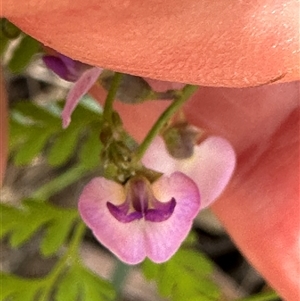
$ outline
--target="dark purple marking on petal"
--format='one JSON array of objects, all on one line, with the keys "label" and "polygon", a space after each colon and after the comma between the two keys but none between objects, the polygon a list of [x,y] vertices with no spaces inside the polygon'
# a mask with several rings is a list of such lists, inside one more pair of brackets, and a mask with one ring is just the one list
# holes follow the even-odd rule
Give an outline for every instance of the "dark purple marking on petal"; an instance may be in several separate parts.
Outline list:
[{"label": "dark purple marking on petal", "polygon": [[58,53],[58,57],[61,59],[68,69],[72,69],[75,68],[76,61],[67,56],[64,55],[60,53]]},{"label": "dark purple marking on petal", "polygon": [[68,70],[68,80],[74,82],[78,80],[85,71],[92,68],[92,66],[86,64],[76,60],[74,60],[71,58],[59,53],[58,56],[63,62],[67,68]]},{"label": "dark purple marking on petal", "polygon": [[155,199],[154,208],[156,209],[148,209],[145,214],[145,216],[144,214],[145,220],[153,222],[161,222],[166,220],[170,218],[170,217],[173,213],[176,206],[176,202],[175,198],[172,198],[169,202],[163,203],[156,200]]},{"label": "dark purple marking on petal", "polygon": [[47,67],[63,79],[68,80],[69,80],[69,73],[68,69],[66,65],[62,59],[58,57],[49,55],[43,56],[43,61]]},{"label": "dark purple marking on petal", "polygon": [[[128,204],[127,206],[126,202],[122,204],[119,206],[117,206],[109,202],[106,203],[108,204],[106,204],[109,211],[117,220],[123,223],[128,223],[138,219],[141,219],[143,216],[144,215],[140,212],[135,211],[131,213],[127,214],[128,212]],[[125,205],[126,203],[126,206],[123,205]]]}]

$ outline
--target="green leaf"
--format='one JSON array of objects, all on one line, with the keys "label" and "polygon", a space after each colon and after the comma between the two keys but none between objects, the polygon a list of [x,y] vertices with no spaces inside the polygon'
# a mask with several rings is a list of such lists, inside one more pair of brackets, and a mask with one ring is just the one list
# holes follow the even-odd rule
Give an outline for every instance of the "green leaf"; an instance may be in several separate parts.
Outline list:
[{"label": "green leaf", "polygon": [[8,19],[4,18],[0,18],[0,27],[1,25],[0,32],[0,36],[2,35],[7,37],[12,40],[17,38],[20,36],[21,32],[21,31],[17,26],[10,22],[9,21]]},{"label": "green leaf", "polygon": [[31,59],[33,55],[39,51],[40,47],[40,43],[34,39],[29,36],[25,36],[15,50],[11,59],[9,63],[8,64],[9,69],[14,73],[19,73],[27,66]]},{"label": "green leaf", "polygon": [[25,287],[21,289],[23,290],[19,290],[13,294],[13,301],[31,301],[35,300],[35,296],[37,295],[38,291],[37,287],[27,286]]},{"label": "green leaf", "polygon": [[172,293],[174,287],[174,283],[176,283],[176,276],[177,272],[176,267],[172,261],[170,263],[166,263],[162,264],[160,268],[159,279],[160,284],[159,289],[160,294],[165,297],[169,297]]},{"label": "green leaf", "polygon": [[62,218],[56,218],[55,221],[51,222],[47,229],[46,234],[45,234],[41,243],[40,249],[43,255],[47,257],[52,255],[56,253],[66,240],[74,222],[77,215],[72,212],[71,211],[69,215],[65,214],[62,215]]},{"label": "green leaf", "polygon": [[80,164],[84,166],[88,169],[91,169],[99,165],[100,161],[100,154],[102,146],[102,145],[99,139],[99,133],[96,131],[90,131],[89,135],[83,144],[80,151],[79,156]]},{"label": "green leaf", "polygon": [[9,146],[10,152],[14,151],[16,148],[26,141],[27,137],[27,131],[30,131],[30,126],[21,124],[12,119],[10,120],[9,139]]},{"label": "green leaf", "polygon": [[80,285],[81,281],[80,280],[80,276],[72,266],[62,277],[62,278],[57,287],[56,293],[55,296],[55,301],[74,301],[78,300],[81,291],[80,289]]},{"label": "green leaf", "polygon": [[9,296],[14,293],[15,289],[15,284],[10,278],[7,274],[1,273],[0,276],[1,282],[0,299],[1,301],[6,299]]},{"label": "green leaf", "polygon": [[[101,123],[101,114],[91,106],[79,105],[72,116],[72,123],[66,130],[62,130],[60,114],[62,104],[57,104],[54,111],[53,106],[42,107],[32,102],[20,102],[14,108],[11,113],[10,124],[10,140],[9,142],[13,160],[16,165],[25,165],[30,163],[32,159],[39,155],[46,146],[49,146],[48,157],[48,163],[54,166],[60,166],[66,163],[70,159],[73,154],[77,154],[77,148],[79,140],[81,149],[79,153],[79,160],[84,162],[81,165],[89,169],[95,168],[99,162],[99,155],[101,147],[99,140],[98,134]],[[80,140],[82,133],[88,133],[87,138]]]},{"label": "green leaf", "polygon": [[29,129],[28,127],[27,139],[23,146],[19,149],[14,157],[14,162],[17,166],[29,164],[36,156],[38,156],[41,151],[47,142],[52,133],[52,131],[50,130],[46,130],[42,128],[30,127]]},{"label": "green leaf", "polygon": [[74,111],[71,118],[71,123],[79,125],[86,125],[92,123],[92,122],[97,124],[99,126],[102,119],[102,115],[99,113],[93,110],[92,110],[88,107],[79,104]]},{"label": "green leaf", "polygon": [[57,138],[54,142],[50,150],[47,158],[50,165],[57,166],[61,165],[67,161],[72,155],[76,150],[76,148],[80,133],[81,132],[81,128],[70,125],[67,129],[58,134]]},{"label": "green leaf", "polygon": [[115,292],[111,284],[103,279],[102,279],[97,276],[92,272],[78,265],[75,269],[77,274],[80,276],[80,280],[82,285],[83,294],[82,292],[83,301],[107,301],[114,300],[115,298]]},{"label": "green leaf", "polygon": [[0,234],[0,238],[1,238],[14,229],[17,225],[16,226],[16,221],[19,219],[20,213],[18,209],[14,207],[6,205],[7,204],[1,203],[0,202],[1,221]]},{"label": "green leaf", "polygon": [[204,254],[187,249],[182,248],[180,251],[175,254],[175,258],[177,262],[178,262],[187,270],[191,271],[196,270],[201,271],[202,274],[208,274],[212,273],[213,269],[213,265],[212,264]]},{"label": "green leaf", "polygon": [[31,200],[24,200],[21,207],[16,207],[0,204],[0,209],[2,214],[1,223],[1,238],[5,235],[9,235],[9,241],[12,247],[19,247],[27,241],[39,230],[46,227],[46,233],[41,244],[41,250],[44,255],[47,256],[54,254],[64,242],[74,223],[78,216],[77,210],[58,208],[46,203],[43,203]]},{"label": "green leaf", "polygon": [[0,274],[1,284],[0,297],[0,301],[8,300],[17,301],[33,301],[35,297],[41,288],[41,283],[39,280],[35,280],[20,278],[16,276],[3,273]]},{"label": "green leaf", "polygon": [[9,43],[10,39],[7,37],[3,35],[0,35],[0,56],[2,56],[5,52]]},{"label": "green leaf", "polygon": [[147,258],[146,258],[142,265],[143,269],[143,273],[147,280],[150,280],[155,279],[159,277],[160,269],[161,265],[160,264],[156,264],[152,262]]},{"label": "green leaf", "polygon": [[29,211],[25,210],[22,212],[23,214],[19,216],[19,220],[15,220],[15,226],[14,230],[11,234],[10,238],[10,242],[11,246],[15,248],[18,247],[28,241],[30,237],[34,235],[43,225],[51,220],[51,215],[48,215],[46,211],[41,211],[37,215],[33,210]]},{"label": "green leaf", "polygon": [[38,105],[33,102],[25,101],[20,101],[14,106],[13,111],[16,111],[27,117],[31,118],[33,121],[37,121],[42,123],[45,124],[50,124],[53,126],[55,126],[59,128],[57,129],[61,129],[61,120],[58,116],[53,114],[51,110],[50,110],[46,107],[42,107]]},{"label": "green leaf", "polygon": [[189,301],[194,298],[200,300],[207,301],[218,300],[220,294],[217,286],[210,277],[213,270],[213,265],[204,255],[199,252],[196,252],[192,249],[185,249],[182,247],[169,261],[160,265],[155,264],[149,261],[145,261],[142,266],[145,275],[147,279],[155,280],[157,284],[159,293],[164,297],[169,297],[174,301]]},{"label": "green leaf", "polygon": [[[47,159],[49,164],[56,166],[60,166],[66,163],[73,155],[77,155],[81,166],[89,170],[95,168],[99,163],[99,155],[101,150],[101,146],[98,135],[102,116],[99,107],[89,98],[85,98],[82,105],[78,106],[72,116],[72,123],[66,130],[62,130],[60,114],[63,103],[57,103],[53,106],[40,106],[32,102],[20,102],[15,106],[11,112],[10,125],[10,139],[9,143],[13,161],[17,165],[27,165],[47,147],[48,151]],[[80,150],[78,154],[77,147],[80,140]],[[88,133],[85,140],[81,134]]]}]

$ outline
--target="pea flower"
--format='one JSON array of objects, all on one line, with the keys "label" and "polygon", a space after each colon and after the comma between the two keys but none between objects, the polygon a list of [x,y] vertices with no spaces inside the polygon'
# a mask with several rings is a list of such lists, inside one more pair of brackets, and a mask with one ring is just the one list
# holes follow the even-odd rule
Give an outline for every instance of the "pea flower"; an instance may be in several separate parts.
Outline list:
[{"label": "pea flower", "polygon": [[74,82],[74,86],[70,90],[67,96],[66,103],[62,113],[63,128],[67,128],[70,123],[71,119],[71,115],[83,95],[87,93],[88,91],[93,85],[97,80],[102,71],[103,70],[97,67],[92,67],[88,65],[78,61],[72,59],[59,53],[58,52],[56,56],[52,55],[45,55],[43,58],[45,65],[63,79],[72,82]]},{"label": "pea flower", "polygon": [[200,191],[201,197],[201,209],[208,207],[222,192],[228,183],[232,175],[235,168],[236,160],[235,152],[231,145],[226,139],[215,136],[210,136],[198,145],[194,145],[194,151],[191,157],[183,159],[174,159],[168,152],[162,137],[157,137],[147,150],[142,161],[145,166],[167,175],[171,174],[175,171],[179,171],[185,174],[192,179],[197,185]]},{"label": "pea flower", "polygon": [[[151,184],[144,176],[134,176],[124,186],[101,177],[95,178],[86,185],[79,199],[79,211],[83,220],[92,231],[97,239],[121,260],[128,264],[138,264],[147,257],[157,263],[165,262],[175,253],[191,229],[193,220],[202,206],[203,193],[206,202],[205,206],[212,202],[220,193],[227,183],[232,173],[235,160],[234,152],[228,142],[221,138],[213,137],[198,147],[190,164],[195,164],[193,169],[197,171],[197,177],[201,177],[201,185],[197,184],[187,175],[179,171],[170,172],[171,168],[175,169],[173,159],[165,154],[161,145],[157,150],[156,148],[162,140],[157,139],[150,148],[156,150],[155,154],[163,156],[155,158],[165,167],[170,166],[167,173]],[[148,165],[154,165],[148,153],[144,159]],[[228,158],[219,159],[223,156]]]},{"label": "pea flower", "polygon": [[130,264],[136,264],[148,257],[153,261],[159,263],[168,260],[176,251],[190,230],[192,223],[200,208],[200,198],[199,191],[194,182],[182,173],[177,172],[168,177],[163,176],[151,184],[147,179],[142,177],[132,178],[124,187],[118,183],[99,177],[92,180],[84,189],[79,200],[79,210],[82,218],[99,241],[124,262]]}]

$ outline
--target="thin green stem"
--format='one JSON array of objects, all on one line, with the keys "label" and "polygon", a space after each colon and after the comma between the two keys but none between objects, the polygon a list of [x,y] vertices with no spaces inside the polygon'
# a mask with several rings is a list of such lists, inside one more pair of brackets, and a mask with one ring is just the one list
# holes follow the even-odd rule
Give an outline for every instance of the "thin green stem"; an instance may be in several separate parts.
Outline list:
[{"label": "thin green stem", "polygon": [[174,114],[190,97],[198,88],[198,86],[188,85],[186,85],[183,89],[181,95],[175,98],[175,99],[168,108],[164,111],[156,122],[148,133],[144,140],[140,145],[136,151],[135,156],[135,160],[137,161],[141,159],[153,140],[159,133],[164,126]]},{"label": "thin green stem", "polygon": [[253,296],[241,299],[236,300],[238,301],[274,301],[278,300],[279,297],[277,293],[275,292],[266,292],[264,293],[260,293]]},{"label": "thin green stem", "polygon": [[53,288],[59,277],[66,268],[66,267],[71,261],[78,260],[79,255],[78,254],[80,245],[83,238],[83,236],[85,232],[85,225],[81,222],[79,222],[76,227],[71,241],[70,242],[67,252],[64,255],[57,263],[50,273],[45,279],[45,284],[44,289],[40,298],[40,300],[45,301],[49,300],[50,297],[53,290]]},{"label": "thin green stem", "polygon": [[70,257],[74,259],[78,259],[79,258],[75,258],[79,256],[79,248],[81,244],[83,237],[85,233],[86,227],[84,223],[80,221],[79,223],[78,223],[71,241],[69,245],[69,248],[67,253],[68,255],[68,257]]},{"label": "thin green stem", "polygon": [[65,172],[41,187],[33,193],[32,198],[42,200],[47,200],[50,196],[59,191],[63,189],[69,185],[77,181],[83,177],[89,172],[90,172],[85,166],[81,165],[75,165],[75,166],[69,169]]},{"label": "thin green stem", "polygon": [[117,72],[115,72],[114,76],[113,76],[110,88],[106,98],[104,106],[103,113],[104,118],[110,122],[113,110],[113,102],[116,96],[120,82],[121,82],[122,74]]}]

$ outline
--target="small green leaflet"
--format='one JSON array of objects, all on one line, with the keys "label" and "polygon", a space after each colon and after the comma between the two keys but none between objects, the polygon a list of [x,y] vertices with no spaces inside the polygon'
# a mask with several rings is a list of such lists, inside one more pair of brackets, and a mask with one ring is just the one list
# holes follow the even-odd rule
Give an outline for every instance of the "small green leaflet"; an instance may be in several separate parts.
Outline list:
[{"label": "small green leaflet", "polygon": [[30,102],[19,102],[13,109],[11,113],[10,126],[10,140],[9,142],[10,150],[13,160],[16,165],[26,165],[31,163],[31,161],[43,152],[46,152],[46,157],[49,164],[53,166],[61,166],[67,162],[77,154],[76,149],[80,148],[78,160],[88,168],[94,168],[99,162],[99,157],[101,145],[97,134],[101,126],[101,113],[92,108],[85,105],[79,105],[74,112],[72,116],[72,121],[69,127],[65,130],[62,129],[62,120],[56,112],[62,110],[57,105],[55,112],[52,107],[42,107]]},{"label": "small green leaflet", "polygon": [[4,274],[6,273],[1,273],[0,276],[1,283],[0,296],[0,301],[33,301],[37,300],[36,298],[42,287],[42,280],[38,279],[28,279],[20,278],[14,275]]},{"label": "small green leaflet", "polygon": [[5,36],[1,34],[0,35],[0,56],[2,56],[5,52],[9,44],[10,40],[10,39]]},{"label": "small green leaflet", "polygon": [[8,65],[9,68],[12,73],[20,73],[29,63],[34,54],[35,54],[40,50],[41,46],[41,44],[36,40],[29,36],[25,35],[14,51]]},{"label": "small green leaflet", "polygon": [[67,271],[59,285],[57,287],[55,297],[55,301],[72,301],[76,300],[85,301],[104,301],[115,300],[115,292],[112,285],[108,282],[100,278],[91,271],[84,267],[80,265],[75,264]]},{"label": "small green leaflet", "polygon": [[156,264],[147,259],[142,265],[143,273],[148,280],[154,280],[157,284],[159,293],[164,297],[170,297],[172,301],[186,301],[195,300],[210,301],[219,300],[220,293],[217,285],[212,281],[211,276],[213,269],[212,263],[202,254],[193,250],[182,247],[168,262],[161,264]]},{"label": "small green leaflet", "polygon": [[1,227],[0,236],[2,239],[6,234],[9,238],[9,241],[12,247],[19,247],[31,238],[39,230],[44,229],[45,231],[40,247],[41,253],[45,256],[50,256],[56,253],[66,240],[74,224],[78,218],[77,210],[73,209],[66,209],[55,207],[49,204],[31,200],[25,200],[19,208],[7,205],[3,203],[0,204],[1,217]]},{"label": "small green leaflet", "polygon": [[46,289],[54,294],[54,301],[111,301],[115,300],[115,292],[113,286],[107,281],[100,278],[91,271],[84,267],[79,263],[75,263],[67,268],[67,265],[65,271],[53,285],[51,282],[51,277],[46,276],[45,278],[31,279],[22,278],[9,274],[0,273],[1,284],[0,297],[0,301],[50,301],[50,298],[41,297]]}]

